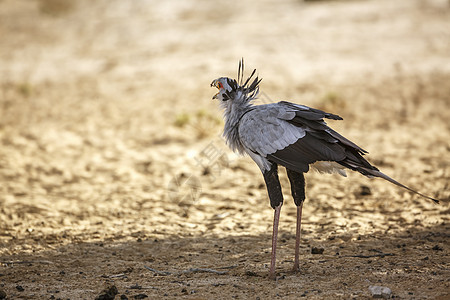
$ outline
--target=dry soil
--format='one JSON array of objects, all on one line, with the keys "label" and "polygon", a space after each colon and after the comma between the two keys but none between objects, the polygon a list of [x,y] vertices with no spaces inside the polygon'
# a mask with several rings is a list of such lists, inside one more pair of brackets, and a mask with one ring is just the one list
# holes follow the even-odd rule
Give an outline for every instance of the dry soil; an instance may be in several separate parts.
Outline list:
[{"label": "dry soil", "polygon": [[[1,0],[0,9],[0,293],[8,299],[95,299],[104,289],[115,285],[121,298],[252,299],[329,299],[370,298],[369,285],[389,286],[395,299],[450,299],[449,223],[450,133],[450,3],[444,0],[376,1],[227,1],[35,0]],[[273,215],[260,171],[249,158],[231,154],[220,135],[223,122],[209,82],[220,76],[235,77],[239,58],[244,57],[248,74],[255,67],[262,79],[260,103],[288,100],[340,114],[345,120],[329,122],[331,126],[370,152],[369,160],[398,181],[444,201],[439,206],[379,179],[369,179],[350,171],[347,178],[311,172],[307,174],[307,200],[304,206],[300,273],[292,273],[295,235],[295,210],[285,173],[281,173],[286,202],[282,210],[276,282],[267,279]],[[323,254],[312,254],[312,247],[323,248]]]}]

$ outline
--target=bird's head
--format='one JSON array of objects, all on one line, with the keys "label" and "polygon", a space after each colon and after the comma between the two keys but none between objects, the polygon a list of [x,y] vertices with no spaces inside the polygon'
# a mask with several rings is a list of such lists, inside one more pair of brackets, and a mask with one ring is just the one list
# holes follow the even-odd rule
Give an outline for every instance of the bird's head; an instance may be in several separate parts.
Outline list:
[{"label": "bird's head", "polygon": [[219,91],[213,97],[213,99],[217,99],[221,101],[226,101],[231,99],[233,94],[237,91],[237,84],[235,80],[227,77],[222,77],[217,79],[216,79],[211,83],[211,87],[216,87]]},{"label": "bird's head", "polygon": [[244,64],[243,59],[239,62],[238,77],[238,81],[227,77],[221,77],[212,81],[211,87],[215,87],[219,90],[218,93],[213,96],[213,99],[217,99],[222,102],[229,101],[238,101],[247,103],[256,98],[258,94],[259,90],[259,84],[261,80],[256,77],[250,84],[250,82],[256,72],[256,68],[244,83],[243,77],[244,69]]}]

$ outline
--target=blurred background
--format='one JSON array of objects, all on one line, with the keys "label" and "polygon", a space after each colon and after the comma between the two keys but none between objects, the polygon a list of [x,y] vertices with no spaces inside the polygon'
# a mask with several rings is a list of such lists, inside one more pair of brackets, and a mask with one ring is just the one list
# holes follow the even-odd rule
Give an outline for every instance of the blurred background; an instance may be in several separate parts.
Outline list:
[{"label": "blurred background", "polygon": [[[450,136],[450,4],[448,0],[271,1],[139,0],[0,0],[0,254],[9,255],[56,248],[75,241],[122,240],[153,237],[265,234],[270,232],[272,214],[260,171],[249,159],[238,157],[229,151],[221,137],[223,123],[217,103],[211,99],[216,91],[210,87],[211,80],[223,76],[236,77],[239,60],[244,57],[248,75],[255,68],[262,79],[260,104],[285,100],[323,109],[342,116],[344,121],[329,124],[372,154],[367,158],[392,177],[433,197],[448,199]],[[308,200],[305,206],[305,229],[313,240],[339,233],[354,236],[382,230],[399,231],[409,227],[442,224],[449,218],[446,206],[435,206],[387,183],[352,174],[347,178],[310,173],[308,177]],[[287,195],[282,230],[295,232],[295,208]],[[283,173],[282,182],[287,192],[287,180]]]},{"label": "blurred background", "polygon": [[[433,178],[448,178],[450,67],[450,14],[448,1],[235,1],[226,4],[208,1],[129,1],[1,0],[0,5],[0,139],[0,173],[4,231],[20,232],[46,214],[51,217],[49,231],[55,224],[79,222],[86,214],[95,219],[104,214],[122,214],[121,209],[130,208],[129,214],[137,214],[136,208],[156,209],[158,213],[141,221],[144,229],[152,221],[170,226],[163,215],[172,209],[176,217],[188,218],[187,210],[179,207],[181,202],[200,210],[212,206],[211,213],[215,213],[231,193],[236,201],[255,185],[251,197],[259,207],[268,207],[259,172],[247,158],[239,158],[226,149],[220,135],[222,128],[221,113],[211,98],[215,92],[208,84],[219,76],[235,77],[239,59],[244,56],[248,73],[255,67],[263,78],[261,102],[287,100],[313,106],[342,115],[346,121],[331,124],[374,154],[369,158],[398,178],[429,194],[438,193],[442,189]],[[195,228],[204,228],[201,214],[192,220]],[[404,194],[382,182],[380,189]],[[25,227],[5,225],[17,219]],[[344,183],[325,175],[332,185]],[[423,181],[417,174],[428,173]]]},{"label": "blurred background", "polygon": [[[252,197],[259,207],[268,207],[260,173],[247,158],[239,158],[227,150],[220,136],[222,129],[221,113],[211,97],[215,92],[208,84],[219,76],[236,76],[238,61],[243,56],[249,73],[255,67],[263,80],[261,102],[287,100],[313,106],[342,115],[346,121],[331,124],[374,154],[368,158],[398,178],[425,192],[438,194],[442,186],[427,185],[435,178],[448,177],[450,68],[450,14],[448,1],[235,1],[226,4],[208,1],[129,1],[1,0],[0,5],[0,135],[1,141],[0,158],[1,202],[5,215],[2,225],[18,218],[24,229],[47,213],[51,223],[72,225],[87,214],[94,219],[127,207],[133,215],[137,206],[159,210],[155,216],[141,222],[144,229],[152,221],[168,225],[163,215],[172,209],[176,216],[188,218],[188,211],[179,207],[180,202],[201,210],[212,205],[211,213],[219,213],[217,206],[232,193],[236,201],[255,185]],[[404,193],[382,183],[380,189]],[[193,218],[192,222],[204,229],[203,221]],[[324,180],[336,184],[335,178],[325,176]],[[428,172],[425,180],[415,175]],[[67,219],[68,207],[74,219]]]}]

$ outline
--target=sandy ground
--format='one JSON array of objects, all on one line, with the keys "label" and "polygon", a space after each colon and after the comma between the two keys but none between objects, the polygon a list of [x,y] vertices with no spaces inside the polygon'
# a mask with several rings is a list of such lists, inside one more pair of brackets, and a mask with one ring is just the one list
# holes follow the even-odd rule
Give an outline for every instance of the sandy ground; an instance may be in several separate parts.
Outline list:
[{"label": "sandy ground", "polygon": [[[389,286],[395,299],[450,299],[449,223],[450,133],[450,5],[448,1],[249,1],[221,2],[201,0],[177,1],[125,1],[1,0],[0,7],[0,295],[10,299],[95,299],[105,287],[117,287],[117,299],[172,298],[203,299],[254,299],[295,298],[329,299],[370,298],[369,285]],[[220,136],[223,125],[219,108],[211,98],[215,91],[208,86],[212,80],[223,75],[235,77],[239,58],[246,59],[247,72],[256,67],[263,80],[260,103],[287,100],[316,107],[341,115],[346,120],[329,124],[370,152],[368,159],[392,177],[431,196],[446,200],[438,206],[381,180],[372,180],[351,172],[347,178],[308,172],[301,247],[301,273],[292,274],[295,234],[295,210],[284,171],[285,204],[282,210],[276,282],[267,279],[273,214],[259,170],[249,158],[233,155]],[[313,247],[324,248],[323,254],[310,254]],[[218,272],[200,272],[192,268],[207,268]]]}]

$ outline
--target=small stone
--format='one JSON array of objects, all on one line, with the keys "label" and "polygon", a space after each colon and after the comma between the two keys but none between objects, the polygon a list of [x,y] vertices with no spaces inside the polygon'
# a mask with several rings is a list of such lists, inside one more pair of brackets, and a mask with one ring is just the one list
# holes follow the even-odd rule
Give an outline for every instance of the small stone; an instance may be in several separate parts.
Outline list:
[{"label": "small stone", "polygon": [[118,290],[116,286],[112,285],[104,289],[95,299],[98,300],[114,300],[116,295],[118,294]]},{"label": "small stone", "polygon": [[443,248],[438,245],[435,245],[432,249],[432,250],[439,251],[443,251]]},{"label": "small stone", "polygon": [[147,298],[149,297],[145,294],[137,294],[139,295],[135,295],[134,298],[135,299],[142,299]]},{"label": "small stone", "polygon": [[311,250],[311,254],[323,254],[324,250],[324,248],[320,247],[312,247]]},{"label": "small stone", "polygon": [[1,290],[0,291],[0,299],[6,299],[7,296],[5,291]]},{"label": "small stone", "polygon": [[370,187],[365,185],[361,185],[360,188],[359,194],[362,196],[364,196],[371,195],[372,193]]},{"label": "small stone", "polygon": [[16,287],[17,291],[22,292],[24,291],[24,288],[22,286],[18,285]]},{"label": "small stone", "polygon": [[391,296],[392,292],[390,288],[381,286],[369,286],[369,291],[370,291],[373,298],[382,298],[387,299],[391,298]]},{"label": "small stone", "polygon": [[128,297],[124,294],[123,293],[120,297],[120,300],[128,300]]}]

